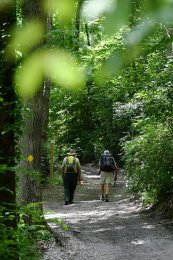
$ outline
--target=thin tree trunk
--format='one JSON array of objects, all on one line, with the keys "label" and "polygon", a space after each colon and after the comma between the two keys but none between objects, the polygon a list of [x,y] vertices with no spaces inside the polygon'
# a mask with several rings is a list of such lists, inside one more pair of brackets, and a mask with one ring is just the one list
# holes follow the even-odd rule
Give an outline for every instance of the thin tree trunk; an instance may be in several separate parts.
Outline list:
[{"label": "thin tree trunk", "polygon": [[87,42],[88,46],[91,46],[90,39],[89,30],[88,29],[88,25],[89,24],[85,23],[85,29],[87,38]]},{"label": "thin tree trunk", "polygon": [[76,12],[75,27],[75,38],[76,42],[74,50],[75,49],[77,51],[79,50],[80,42],[80,25],[81,11],[82,5],[84,1],[85,0],[78,0],[77,8]]},{"label": "thin tree trunk", "polygon": [[[42,121],[42,135],[41,133],[42,138],[41,157],[41,165],[42,177],[44,178],[48,177],[50,170],[49,164],[48,153],[46,145],[45,145],[48,138],[48,130],[49,112],[49,107],[50,93],[51,83],[49,79],[46,79],[44,83],[43,95],[43,99],[42,116],[43,116]],[[52,16],[49,14],[47,18],[47,32],[50,32],[52,27]],[[46,37],[46,42],[49,43],[49,36]]]}]

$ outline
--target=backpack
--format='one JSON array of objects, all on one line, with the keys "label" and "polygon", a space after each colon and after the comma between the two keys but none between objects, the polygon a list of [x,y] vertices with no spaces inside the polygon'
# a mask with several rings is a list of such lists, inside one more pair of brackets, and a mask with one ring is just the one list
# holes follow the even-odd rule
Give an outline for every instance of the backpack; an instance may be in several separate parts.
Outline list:
[{"label": "backpack", "polygon": [[[68,156],[66,160],[66,172],[69,173],[75,173],[76,171],[76,162],[75,157],[71,156]],[[69,158],[72,157],[74,158]]]},{"label": "backpack", "polygon": [[100,167],[101,171],[104,171],[111,172],[115,169],[115,165],[114,160],[111,154],[104,154],[102,155],[101,156],[100,163]]}]

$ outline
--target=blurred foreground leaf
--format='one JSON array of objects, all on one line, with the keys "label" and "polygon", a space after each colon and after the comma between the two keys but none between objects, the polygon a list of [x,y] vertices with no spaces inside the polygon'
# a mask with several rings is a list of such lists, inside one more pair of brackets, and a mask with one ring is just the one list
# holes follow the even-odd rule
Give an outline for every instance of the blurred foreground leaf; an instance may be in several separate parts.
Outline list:
[{"label": "blurred foreground leaf", "polygon": [[76,5],[75,0],[45,0],[44,3],[44,8],[45,12],[55,14],[55,13],[59,14],[63,21],[66,23],[70,22],[73,17],[74,17],[75,13]]},{"label": "blurred foreground leaf", "polygon": [[51,78],[51,80],[57,84],[62,87],[73,89],[78,89],[84,86],[85,80],[84,75],[80,67],[80,66],[72,55],[68,53],[63,50],[52,50],[54,51],[49,51],[46,55],[46,75]]},{"label": "blurred foreground leaf", "polygon": [[98,18],[108,11],[110,11],[112,9],[114,0],[101,1],[99,0],[89,0],[84,3],[82,10],[82,14],[85,19],[90,21],[94,20]]},{"label": "blurred foreground leaf", "polygon": [[45,76],[49,78],[56,84],[61,87],[63,87],[74,90],[79,89],[83,87],[85,83],[85,79],[84,74],[76,60],[70,54],[66,52],[61,50],[56,50],[46,51],[38,51],[33,53],[30,57],[25,60],[21,67],[17,67],[15,79],[16,87],[18,94],[24,98],[30,98],[42,87]]},{"label": "blurred foreground leaf", "polygon": [[9,8],[12,3],[14,3],[14,0],[0,0],[0,11],[5,10],[3,9]]},{"label": "blurred foreground leaf", "polygon": [[29,98],[33,96],[39,89],[41,86],[43,82],[44,76],[44,59],[42,51],[41,53],[37,52],[33,54],[29,57],[29,58],[25,60],[21,67],[19,66],[16,70],[15,81],[16,85],[16,89],[19,95],[23,97],[24,98]]},{"label": "blurred foreground leaf", "polygon": [[131,1],[129,0],[114,0],[114,4],[112,9],[108,12],[107,12],[105,21],[104,22],[105,33],[109,34],[113,34],[119,30],[122,26],[127,26],[128,24],[131,12]]},{"label": "blurred foreground leaf", "polygon": [[26,56],[26,53],[32,49],[40,43],[43,37],[44,33],[44,29],[43,25],[40,21],[36,20],[31,20],[26,24],[21,27],[22,28],[17,27],[14,31],[11,43],[8,46],[7,54],[12,56],[10,57],[14,57],[13,56],[14,51],[18,51],[22,54],[24,53]]}]

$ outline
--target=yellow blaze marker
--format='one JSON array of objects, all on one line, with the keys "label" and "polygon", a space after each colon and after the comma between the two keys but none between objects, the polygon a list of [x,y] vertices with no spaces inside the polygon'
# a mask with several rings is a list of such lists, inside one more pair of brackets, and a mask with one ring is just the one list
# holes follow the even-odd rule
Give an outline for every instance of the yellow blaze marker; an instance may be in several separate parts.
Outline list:
[{"label": "yellow blaze marker", "polygon": [[32,155],[29,155],[27,159],[29,162],[32,162],[34,158],[33,157]]}]

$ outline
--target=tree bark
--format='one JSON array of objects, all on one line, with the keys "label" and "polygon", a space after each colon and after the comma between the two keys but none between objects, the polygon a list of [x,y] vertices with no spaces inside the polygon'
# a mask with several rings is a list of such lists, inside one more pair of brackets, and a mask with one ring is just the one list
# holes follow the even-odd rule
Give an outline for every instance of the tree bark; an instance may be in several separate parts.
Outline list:
[{"label": "tree bark", "polygon": [[16,4],[14,0],[12,3],[8,5],[0,11],[0,213],[1,217],[0,226],[0,242],[6,240],[7,249],[5,254],[1,253],[1,257],[11,259],[19,259],[17,244],[17,242],[14,235],[16,231],[17,227],[16,198],[16,182],[14,166],[15,166],[15,136],[16,126],[15,122],[16,97],[13,84],[13,76],[15,68],[15,53],[12,53],[13,57],[6,56],[5,50],[9,44],[9,42],[11,39],[11,30],[16,23]]},{"label": "tree bark", "polygon": [[[39,92],[32,98],[28,100],[23,103],[23,117],[22,134],[20,140],[20,146],[22,157],[25,159],[21,161],[20,166],[19,184],[20,196],[20,200],[22,204],[24,204],[41,202],[42,198],[41,193],[40,175],[41,161],[41,152],[42,134],[42,130],[44,114],[43,106],[45,89],[43,85],[42,85]],[[42,0],[23,0],[23,21],[24,23],[31,19],[36,18],[40,20],[44,23],[46,29],[46,17],[43,15],[41,7],[42,7]],[[27,159],[30,154],[33,158],[33,161],[28,161]],[[43,43],[43,39],[40,39],[40,43],[38,49]],[[42,209],[41,204],[40,205],[40,209]]]},{"label": "tree bark", "polygon": [[[10,212],[15,215],[16,191],[15,173],[14,169],[15,163],[15,148],[14,131],[15,133],[14,117],[16,101],[16,97],[15,92],[13,86],[13,75],[15,67],[14,61],[14,57],[12,58],[13,62],[10,62],[9,58],[8,58],[3,55],[4,51],[8,44],[9,40],[11,37],[10,33],[12,26],[14,26],[16,22],[16,7],[15,1],[0,13],[0,69],[1,73],[0,80],[0,136],[0,175],[0,206],[4,207],[4,211]],[[4,215],[3,221],[7,226],[16,227],[17,223],[16,217],[11,221],[8,214],[8,219],[4,213]]]},{"label": "tree bark", "polygon": [[81,11],[82,5],[84,1],[85,0],[78,0],[76,12],[75,25],[75,38],[76,42],[74,50],[75,49],[77,51],[79,50],[80,40],[80,25]]}]

